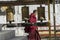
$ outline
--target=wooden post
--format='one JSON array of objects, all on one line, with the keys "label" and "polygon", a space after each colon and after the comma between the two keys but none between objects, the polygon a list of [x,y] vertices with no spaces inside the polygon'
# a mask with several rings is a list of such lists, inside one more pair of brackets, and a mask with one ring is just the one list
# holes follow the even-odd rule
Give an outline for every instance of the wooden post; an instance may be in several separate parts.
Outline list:
[{"label": "wooden post", "polygon": [[51,40],[51,31],[50,20],[50,0],[48,0],[48,20],[49,32],[49,40]]},{"label": "wooden post", "polygon": [[55,17],[55,0],[53,0],[53,14],[54,26],[54,34],[55,40],[56,40],[56,24],[55,20],[56,22]]}]

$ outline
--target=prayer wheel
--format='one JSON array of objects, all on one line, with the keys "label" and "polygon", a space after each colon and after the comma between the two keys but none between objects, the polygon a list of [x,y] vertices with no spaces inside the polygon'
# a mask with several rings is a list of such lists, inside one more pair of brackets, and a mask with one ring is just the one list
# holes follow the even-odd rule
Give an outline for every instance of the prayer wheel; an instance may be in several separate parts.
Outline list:
[{"label": "prayer wheel", "polygon": [[8,12],[10,13],[7,13],[7,21],[13,21],[14,19],[14,17],[12,16],[14,16],[12,12]]},{"label": "prayer wheel", "polygon": [[7,18],[6,16],[7,21],[12,22],[14,21],[14,17],[13,10],[12,8],[8,8],[6,11],[7,15],[6,14]]},{"label": "prayer wheel", "polygon": [[37,8],[38,10],[38,20],[41,20],[42,18],[45,19],[45,7],[39,7]]},{"label": "prayer wheel", "polygon": [[29,18],[29,7],[25,6],[23,7],[22,8],[22,20],[25,21],[25,19]]}]

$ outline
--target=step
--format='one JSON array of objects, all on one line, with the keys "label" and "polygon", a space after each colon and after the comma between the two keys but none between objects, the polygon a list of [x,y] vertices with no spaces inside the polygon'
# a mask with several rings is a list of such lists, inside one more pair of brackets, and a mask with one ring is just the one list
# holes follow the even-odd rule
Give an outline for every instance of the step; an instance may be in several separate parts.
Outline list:
[{"label": "step", "polygon": [[27,37],[28,36],[20,36],[16,37],[9,40],[28,40]]},{"label": "step", "polygon": [[0,40],[7,40],[15,37],[15,33],[14,30],[3,30],[1,31],[0,32]]}]

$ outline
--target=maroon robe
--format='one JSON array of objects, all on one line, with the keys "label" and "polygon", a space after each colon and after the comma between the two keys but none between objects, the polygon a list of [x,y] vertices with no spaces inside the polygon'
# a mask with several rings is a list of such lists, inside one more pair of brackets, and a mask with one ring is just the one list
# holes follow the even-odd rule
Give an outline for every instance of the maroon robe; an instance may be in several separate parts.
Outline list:
[{"label": "maroon robe", "polygon": [[[31,23],[35,23],[36,22],[36,18],[34,14],[32,12],[29,19],[30,24]],[[35,27],[37,26],[29,26],[31,27],[26,26],[25,28],[25,32],[28,33],[32,30],[33,30],[37,29]]]},{"label": "maroon robe", "polygon": [[[31,23],[36,23],[36,15],[35,17],[34,13],[31,13],[29,21]],[[30,31],[34,31],[38,28],[36,26],[30,26]]]},{"label": "maroon robe", "polygon": [[[37,34],[37,36],[36,36],[36,32],[37,26],[31,25],[33,26],[27,27],[29,26],[25,27],[25,32],[29,33],[28,40],[38,40],[36,39],[40,40],[40,39]],[[30,23],[36,23],[36,16],[33,14],[35,13],[31,13],[29,20]],[[35,38],[37,37],[38,37],[39,38]]]},{"label": "maroon robe", "polygon": [[[36,40],[36,34],[35,36],[36,32],[37,26],[31,26],[29,27],[30,33],[29,31],[29,36],[28,40]],[[32,23],[36,23],[36,17],[33,12],[30,16],[29,22]]]}]

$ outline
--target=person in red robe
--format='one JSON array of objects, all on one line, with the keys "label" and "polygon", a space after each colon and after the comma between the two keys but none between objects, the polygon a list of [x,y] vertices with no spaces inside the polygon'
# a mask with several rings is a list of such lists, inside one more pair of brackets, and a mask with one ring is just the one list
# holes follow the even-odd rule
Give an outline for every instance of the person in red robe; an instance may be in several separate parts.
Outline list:
[{"label": "person in red robe", "polygon": [[[29,17],[29,22],[32,24],[36,23],[36,16],[37,10],[34,10],[32,14],[31,12],[31,15]],[[33,30],[36,28],[32,26],[28,27],[27,25],[25,28],[25,32],[28,33],[32,30],[29,29],[32,27],[35,28]]]},{"label": "person in red robe", "polygon": [[[36,34],[37,26],[32,25],[32,26],[29,27],[29,35],[28,40],[36,40]],[[32,24],[36,23],[37,19],[36,16],[37,10],[34,10],[33,13],[31,13],[29,20],[30,23]],[[39,40],[40,40],[40,39],[39,38]]]}]

